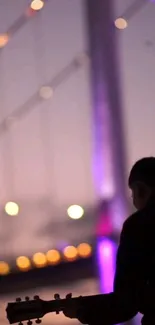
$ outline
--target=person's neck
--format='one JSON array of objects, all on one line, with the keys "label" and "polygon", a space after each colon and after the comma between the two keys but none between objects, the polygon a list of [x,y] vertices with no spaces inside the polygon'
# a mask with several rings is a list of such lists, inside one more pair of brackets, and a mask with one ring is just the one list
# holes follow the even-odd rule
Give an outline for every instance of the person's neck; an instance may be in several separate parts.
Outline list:
[{"label": "person's neck", "polygon": [[153,192],[148,199],[147,204],[145,205],[150,205],[154,204],[155,206],[155,193]]}]

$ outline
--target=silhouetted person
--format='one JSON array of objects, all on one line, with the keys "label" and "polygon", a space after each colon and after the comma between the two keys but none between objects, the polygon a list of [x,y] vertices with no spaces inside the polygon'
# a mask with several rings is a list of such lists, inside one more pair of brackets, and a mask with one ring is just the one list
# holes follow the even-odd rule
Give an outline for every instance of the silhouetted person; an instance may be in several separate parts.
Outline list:
[{"label": "silhouetted person", "polygon": [[130,173],[128,182],[132,193],[133,204],[138,211],[132,215],[124,222],[122,231],[120,237],[120,243],[118,249],[116,263],[116,269],[114,281],[114,291],[108,294],[92,296],[89,296],[78,304],[74,304],[73,301],[68,299],[68,307],[64,311],[65,316],[72,318],[77,318],[81,323],[96,325],[100,324],[107,325],[117,324],[133,318],[139,311],[144,315],[141,323],[149,325],[155,324],[155,275],[155,157],[147,157],[136,162]]}]

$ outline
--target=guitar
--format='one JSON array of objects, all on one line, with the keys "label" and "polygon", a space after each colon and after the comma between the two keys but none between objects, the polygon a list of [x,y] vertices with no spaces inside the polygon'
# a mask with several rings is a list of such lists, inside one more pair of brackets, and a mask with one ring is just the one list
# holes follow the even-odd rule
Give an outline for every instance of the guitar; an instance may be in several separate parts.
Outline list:
[{"label": "guitar", "polygon": [[[35,319],[36,324],[40,324],[42,322],[41,319],[46,314],[50,312],[56,312],[56,314],[59,314],[59,312],[63,311],[68,304],[69,303],[69,299],[78,306],[80,306],[85,301],[89,298],[85,297],[79,296],[81,297],[72,298],[72,294],[68,294],[65,299],[61,299],[58,293],[54,295],[54,300],[48,301],[41,300],[39,296],[34,296],[34,299],[32,300],[31,301],[29,297],[25,297],[25,301],[22,301],[21,298],[17,298],[15,302],[9,302],[6,309],[7,317],[8,320],[10,324],[19,323],[19,325],[23,325],[21,321],[27,321],[27,325],[32,325],[32,320]],[[88,297],[90,298],[91,296]]]}]

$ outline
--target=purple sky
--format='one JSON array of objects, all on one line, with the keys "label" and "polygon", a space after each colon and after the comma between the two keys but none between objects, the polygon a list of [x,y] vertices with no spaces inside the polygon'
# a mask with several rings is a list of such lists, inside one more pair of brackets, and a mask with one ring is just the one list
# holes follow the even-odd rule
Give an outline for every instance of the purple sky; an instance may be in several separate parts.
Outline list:
[{"label": "purple sky", "polygon": [[[87,66],[76,72],[56,90],[52,99],[37,105],[35,110],[19,121],[17,120],[11,130],[0,138],[0,180],[1,210],[7,200],[15,200],[21,204],[21,218],[7,219],[2,216],[2,226],[0,230],[7,235],[11,233],[17,236],[12,241],[12,254],[27,254],[56,245],[62,233],[51,234],[51,238],[46,240],[37,236],[38,231],[51,219],[59,224],[59,232],[67,217],[65,212],[68,205],[76,203],[86,206],[92,206],[96,201],[96,197],[92,177],[92,125],[89,74]],[[74,57],[87,49],[87,42],[83,12],[83,0],[49,0],[40,14],[30,21],[12,38],[0,56],[0,121],[23,103],[44,84],[71,62]],[[155,155],[154,133],[155,107],[155,98],[154,94],[155,86],[155,47],[154,42],[155,18],[155,5],[149,1],[147,5],[129,21],[129,27],[123,31],[118,31],[119,52],[121,65],[122,89],[128,162],[128,169],[135,160],[145,155]],[[23,13],[29,2],[25,0],[14,0],[13,2],[0,0],[0,33],[5,32],[12,23]],[[115,0],[115,17],[121,15],[131,3],[131,0]],[[65,232],[63,240],[73,240],[75,234],[71,235]],[[5,254],[8,255],[10,251],[10,244],[5,243]],[[152,41],[152,47],[145,46],[148,40]],[[27,230],[31,223],[31,233]],[[80,233],[84,237],[84,231]]]},{"label": "purple sky", "polygon": [[[129,20],[128,28],[123,31],[118,32],[119,51],[121,63],[122,83],[122,91],[124,103],[124,114],[126,130],[128,164],[129,168],[135,160],[148,155],[155,155],[155,145],[154,141],[155,133],[154,129],[155,113],[155,67],[155,41],[154,37],[155,21],[154,19],[155,15],[155,4],[149,1],[148,4],[143,7],[139,13],[138,13]],[[134,2],[133,0],[115,0],[116,5],[115,10],[117,16],[122,14],[130,4]],[[150,46],[147,46],[147,41],[151,41]]]}]

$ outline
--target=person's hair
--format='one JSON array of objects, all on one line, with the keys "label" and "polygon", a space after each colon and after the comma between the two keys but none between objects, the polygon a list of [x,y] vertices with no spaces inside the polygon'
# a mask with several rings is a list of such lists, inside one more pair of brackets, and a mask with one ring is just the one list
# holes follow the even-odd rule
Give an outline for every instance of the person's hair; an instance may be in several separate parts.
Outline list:
[{"label": "person's hair", "polygon": [[137,161],[133,166],[130,172],[128,183],[129,187],[131,187],[133,183],[138,182],[142,182],[148,186],[151,187],[155,187],[155,157],[146,157]]}]

